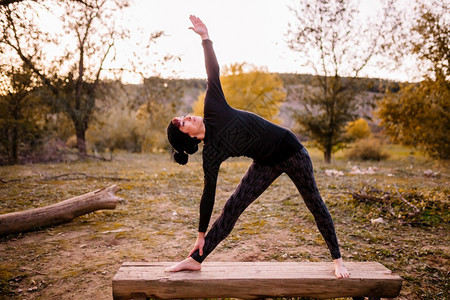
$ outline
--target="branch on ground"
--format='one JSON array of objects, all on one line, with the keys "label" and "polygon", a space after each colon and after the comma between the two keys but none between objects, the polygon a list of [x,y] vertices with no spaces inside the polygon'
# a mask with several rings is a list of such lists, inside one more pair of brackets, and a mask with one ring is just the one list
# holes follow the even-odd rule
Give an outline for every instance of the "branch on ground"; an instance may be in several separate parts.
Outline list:
[{"label": "branch on ground", "polygon": [[[70,180],[88,179],[105,180],[130,181],[132,180],[129,178],[115,177],[99,176],[95,176],[91,175],[81,172],[74,172],[70,173],[66,173],[52,176],[45,176],[39,179],[42,180],[47,181],[59,179]],[[0,183],[6,184],[14,182],[21,182],[31,180],[35,180],[36,178],[32,176],[28,176],[30,177],[20,178],[16,178],[7,180],[5,179],[0,178]]]}]

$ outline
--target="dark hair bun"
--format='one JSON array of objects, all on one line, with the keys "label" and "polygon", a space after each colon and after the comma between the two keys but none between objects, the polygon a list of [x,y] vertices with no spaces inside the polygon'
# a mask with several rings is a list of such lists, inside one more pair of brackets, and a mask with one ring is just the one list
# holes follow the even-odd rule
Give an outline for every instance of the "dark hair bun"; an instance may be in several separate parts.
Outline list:
[{"label": "dark hair bun", "polygon": [[172,148],[176,151],[173,155],[176,162],[184,166],[188,161],[188,154],[194,154],[198,149],[198,144],[202,141],[194,137],[191,137],[187,134],[183,132],[170,121],[167,131],[167,136]]},{"label": "dark hair bun", "polygon": [[181,165],[186,165],[188,161],[189,156],[188,155],[188,154],[181,152],[174,152],[173,156],[176,162]]},{"label": "dark hair bun", "polygon": [[[194,154],[197,150],[198,152],[198,144],[192,144],[190,148],[186,148],[185,151],[185,152],[189,154]],[[200,141],[196,139],[194,139],[197,141]]]}]

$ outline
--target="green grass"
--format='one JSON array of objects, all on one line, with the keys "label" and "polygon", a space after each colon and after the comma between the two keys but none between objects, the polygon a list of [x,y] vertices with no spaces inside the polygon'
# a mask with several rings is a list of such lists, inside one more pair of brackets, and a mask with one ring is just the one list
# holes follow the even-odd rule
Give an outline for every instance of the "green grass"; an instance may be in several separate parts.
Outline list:
[{"label": "green grass", "polygon": [[[195,242],[198,220],[198,208],[203,186],[203,176],[200,153],[193,156],[187,166],[180,166],[170,161],[167,155],[147,155],[119,153],[112,162],[87,161],[83,162],[0,167],[0,177],[5,183],[0,183],[0,214],[47,205],[103,187],[116,184],[121,188],[117,195],[125,200],[113,210],[99,211],[82,216],[68,223],[31,232],[0,237],[0,297],[23,299],[111,299],[111,279],[123,261],[175,261],[185,257]],[[404,281],[400,299],[445,299],[449,297],[449,279],[448,264],[450,256],[449,177],[448,163],[432,161],[407,148],[388,145],[389,159],[385,161],[371,162],[348,161],[343,151],[337,153],[331,164],[324,163],[320,152],[313,148],[308,148],[313,160],[317,182],[323,198],[333,216],[344,259],[348,261],[378,261],[403,277]],[[310,214],[288,177],[282,174],[272,185],[240,218],[230,236],[214,251],[208,260],[271,261],[330,261],[330,256]],[[231,159],[222,165],[218,183],[216,202],[212,220],[216,218],[251,162],[247,159]],[[356,201],[349,193],[362,191],[378,198],[389,192],[392,197],[391,210],[381,203]],[[354,165],[364,168],[376,167],[376,174],[349,174]],[[408,215],[411,211],[398,197],[398,192],[421,212],[412,218]],[[330,177],[325,174],[328,169],[341,170],[345,176]],[[369,221],[380,216],[388,223],[375,226]],[[438,174],[432,178],[424,175],[426,169],[431,169]],[[64,173],[70,175],[54,178]]]}]

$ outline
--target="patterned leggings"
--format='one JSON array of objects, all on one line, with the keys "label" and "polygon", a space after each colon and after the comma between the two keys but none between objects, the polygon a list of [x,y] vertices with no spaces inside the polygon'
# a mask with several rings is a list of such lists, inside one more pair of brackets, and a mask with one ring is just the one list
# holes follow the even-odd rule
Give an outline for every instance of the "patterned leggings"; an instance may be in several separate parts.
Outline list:
[{"label": "patterned leggings", "polygon": [[205,238],[205,244],[203,248],[203,255],[200,257],[198,249],[190,256],[200,263],[215,249],[217,245],[229,235],[239,217],[247,207],[265,191],[275,179],[285,172],[294,183],[301,195],[306,205],[313,215],[319,230],[324,238],[333,259],[341,258],[341,256],[332,218],[319,193],[314,176],[312,163],[308,153],[304,147],[289,158],[272,166],[263,165],[254,162],[249,168],[236,189],[226,203],[221,214],[214,223]]}]

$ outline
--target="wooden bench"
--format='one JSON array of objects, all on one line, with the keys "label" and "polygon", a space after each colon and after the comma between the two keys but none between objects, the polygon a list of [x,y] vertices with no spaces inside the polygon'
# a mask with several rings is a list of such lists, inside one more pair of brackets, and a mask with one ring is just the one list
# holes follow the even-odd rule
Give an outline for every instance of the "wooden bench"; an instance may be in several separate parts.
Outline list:
[{"label": "wooden bench", "polygon": [[175,273],[165,272],[165,268],[174,264],[173,262],[156,262],[150,263],[124,262],[113,279],[112,286],[114,299],[135,299],[158,298],[162,299],[197,298],[222,298],[226,297],[248,299],[290,297],[308,297],[319,298],[354,297],[354,299],[363,299],[360,297],[370,297],[370,299],[391,298],[398,296],[402,285],[402,279],[381,264],[373,262],[347,262],[346,265],[352,276],[347,279],[337,279],[334,274],[334,263],[320,262],[204,262],[201,271],[184,271]]}]

